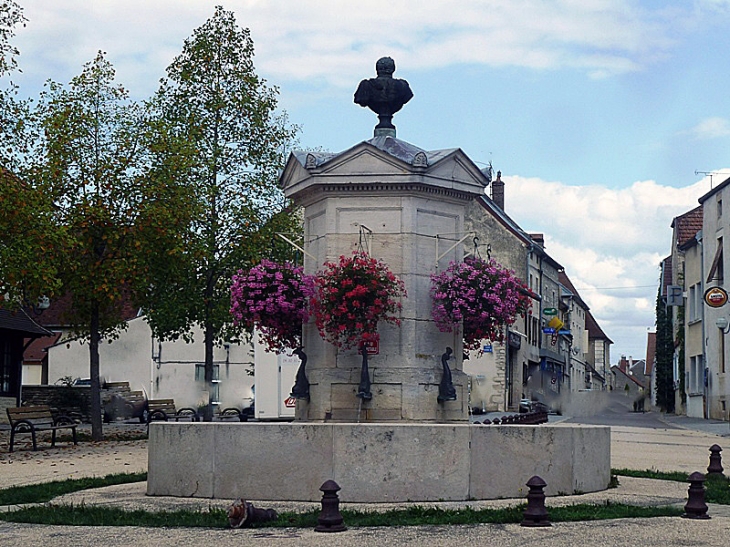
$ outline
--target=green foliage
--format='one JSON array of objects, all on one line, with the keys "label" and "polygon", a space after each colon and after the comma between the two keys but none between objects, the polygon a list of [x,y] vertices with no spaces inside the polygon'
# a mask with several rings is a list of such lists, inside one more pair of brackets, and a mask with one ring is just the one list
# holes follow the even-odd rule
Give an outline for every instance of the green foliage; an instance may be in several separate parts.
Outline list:
[{"label": "green foliage", "polygon": [[19,50],[10,43],[15,34],[15,28],[19,25],[25,26],[26,19],[23,14],[21,6],[12,0],[2,0],[0,3],[0,78],[4,75],[8,74],[18,67],[16,58],[19,54]]},{"label": "green foliage", "polygon": [[0,489],[0,506],[33,503],[45,503],[56,497],[66,494],[92,488],[98,488],[115,485],[147,481],[147,473],[122,473],[109,475],[102,477],[92,477],[77,479],[70,479],[23,486],[17,486],[4,489]]},{"label": "green foliage", "polygon": [[[53,525],[98,526],[187,527],[227,528],[228,522],[225,510],[212,508],[205,511],[184,510],[167,512],[127,511],[118,508],[50,505],[41,507],[31,507],[8,513],[0,513],[0,520]],[[478,509],[466,508],[453,510],[419,506],[382,512],[342,510],[341,514],[347,527],[421,526],[428,525],[517,524],[524,519],[525,504],[499,509]],[[672,506],[649,507],[607,503],[599,505],[582,504],[552,508],[547,507],[552,522],[568,522],[625,518],[646,518],[682,515],[683,509]],[[260,524],[256,527],[267,528],[293,527],[298,528],[314,528],[318,523],[319,510],[302,513],[289,512],[281,514],[277,520]]]},{"label": "green foliage", "polygon": [[167,77],[149,106],[153,119],[151,176],[163,180],[173,180],[189,189],[189,200],[183,207],[188,218],[178,226],[185,242],[184,250],[152,270],[153,282],[148,285],[148,300],[154,303],[148,310],[148,319],[157,336],[163,339],[191,338],[195,326],[204,330],[206,381],[212,381],[213,346],[245,334],[231,321],[229,288],[232,276],[240,269],[252,266],[262,258],[275,258],[273,250],[282,248],[274,233],[300,231],[299,221],[278,186],[278,175],[283,165],[283,151],[294,136],[294,129],[287,127],[286,116],[275,114],[278,91],[256,75],[253,64],[253,43],[248,30],[238,27],[233,14],[218,7],[212,17],[185,41],[182,52],[167,69]]},{"label": "green foliage", "polygon": [[[723,476],[708,476],[704,485],[706,490],[705,495],[706,502],[726,505],[730,505],[730,478]],[[611,472],[617,475],[644,478],[675,481],[688,483],[689,474],[682,472],[662,472],[651,470],[613,469]]]},{"label": "green foliage", "polygon": [[2,184],[0,206],[0,274],[2,294],[8,293],[13,302],[30,303],[39,296],[71,295],[69,311],[62,319],[76,334],[89,340],[90,361],[92,438],[102,439],[98,342],[103,338],[113,338],[126,327],[130,309],[144,305],[151,272],[157,262],[165,262],[182,246],[178,230],[181,217],[186,222],[184,203],[188,201],[187,187],[175,184],[176,180],[150,176],[150,128],[144,108],[130,100],[127,91],[115,81],[115,70],[100,51],[94,60],[84,65],[82,72],[66,86],[49,81],[37,104],[19,104],[15,113],[22,122],[9,132],[14,134],[6,164],[14,167],[15,173],[0,171],[9,184]]},{"label": "green foliage", "polygon": [[675,407],[673,369],[674,344],[672,318],[667,312],[667,307],[662,297],[660,288],[657,295],[656,307],[656,401],[658,406],[665,412],[673,412]]}]

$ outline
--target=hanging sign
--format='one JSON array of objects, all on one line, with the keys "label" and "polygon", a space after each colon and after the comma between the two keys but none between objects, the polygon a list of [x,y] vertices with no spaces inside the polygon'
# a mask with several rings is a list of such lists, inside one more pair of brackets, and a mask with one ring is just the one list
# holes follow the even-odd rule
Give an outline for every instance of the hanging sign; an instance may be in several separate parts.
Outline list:
[{"label": "hanging sign", "polygon": [[557,315],[558,311],[556,308],[547,308],[543,309],[543,314],[547,316],[553,316]]},{"label": "hanging sign", "polygon": [[728,294],[723,288],[719,287],[711,287],[706,291],[704,295],[704,299],[707,305],[714,308],[718,308],[723,306],[727,303],[728,299]]},{"label": "hanging sign", "polygon": [[552,317],[550,321],[548,322],[548,326],[554,329],[559,330],[564,326],[564,322],[557,317]]}]

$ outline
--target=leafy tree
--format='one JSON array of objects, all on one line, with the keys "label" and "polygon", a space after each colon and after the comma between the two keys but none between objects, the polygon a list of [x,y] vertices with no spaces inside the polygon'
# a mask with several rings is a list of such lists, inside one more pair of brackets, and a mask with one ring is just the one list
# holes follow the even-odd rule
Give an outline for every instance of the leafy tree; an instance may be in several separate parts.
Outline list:
[{"label": "leafy tree", "polygon": [[660,288],[657,295],[656,306],[656,395],[657,405],[665,412],[673,412],[675,404],[673,378],[673,362],[674,348],[672,318],[667,312],[667,305],[662,297]]},{"label": "leafy tree", "polygon": [[[39,296],[51,293],[58,287],[54,265],[43,261],[47,251],[55,246],[56,240],[52,231],[52,209],[43,192],[21,180],[18,175],[24,164],[24,160],[33,155],[38,134],[34,129],[33,114],[30,101],[17,99],[17,86],[9,82],[8,87],[0,89],[0,306],[13,307],[35,303]],[[21,7],[13,0],[0,0],[0,81],[17,69],[18,49],[11,44],[17,25],[25,25],[25,18]]]},{"label": "leafy tree", "polygon": [[[205,350],[205,378],[212,396],[214,346],[242,335],[241,328],[233,325],[230,309],[230,288],[232,276],[241,268],[248,268],[264,257],[275,258],[287,249],[285,244],[276,242],[275,232],[295,231],[299,223],[276,183],[283,161],[283,150],[293,138],[295,130],[288,127],[285,116],[275,114],[278,91],[256,75],[253,63],[253,43],[249,31],[238,26],[232,13],[217,7],[213,16],[185,41],[182,52],[170,65],[152,104],[157,118],[159,134],[155,146],[154,176],[184,181],[193,197],[186,207],[192,220],[185,228],[186,253],[178,259],[160,267],[155,273],[158,282],[150,284],[148,298],[154,303],[148,312],[150,324],[162,339],[191,338],[194,327],[202,327]],[[209,403],[205,418],[211,419],[213,407]]]},{"label": "leafy tree", "polygon": [[24,17],[22,7],[12,0],[0,0],[0,77],[8,74],[18,67],[16,58],[19,54],[19,50],[10,43],[15,34],[15,28],[19,25],[25,25],[26,18]]},{"label": "leafy tree", "polygon": [[[186,197],[182,190],[156,178],[147,177],[146,126],[143,108],[129,100],[125,89],[114,82],[116,72],[100,51],[96,58],[85,65],[82,72],[66,87],[49,81],[36,108],[36,118],[42,130],[42,153],[23,173],[23,181],[48,200],[44,206],[52,212],[52,225],[46,227],[41,238],[26,236],[25,241],[39,253],[44,253],[47,263],[54,265],[58,292],[72,295],[72,307],[66,319],[78,335],[89,339],[90,363],[92,439],[99,440],[103,437],[99,385],[99,343],[102,338],[113,338],[127,326],[123,312],[125,302],[142,305],[148,273],[154,268],[154,261],[174,252],[176,222]],[[48,249],[37,247],[44,238],[53,237],[54,245]]]}]

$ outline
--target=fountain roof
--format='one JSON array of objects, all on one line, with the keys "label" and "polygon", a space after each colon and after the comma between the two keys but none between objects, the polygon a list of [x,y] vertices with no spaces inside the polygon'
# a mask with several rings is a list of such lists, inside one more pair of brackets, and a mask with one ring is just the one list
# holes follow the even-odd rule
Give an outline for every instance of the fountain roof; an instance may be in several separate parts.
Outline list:
[{"label": "fountain roof", "polygon": [[[419,153],[425,155],[426,160],[426,165],[432,165],[447,157],[457,151],[457,148],[428,151],[420,148],[410,143],[391,136],[377,136],[364,142],[406,163],[413,165],[416,157]],[[338,153],[320,152],[294,151],[293,154],[302,165],[311,168],[317,168],[333,159],[345,154],[355,147],[349,149]]]}]

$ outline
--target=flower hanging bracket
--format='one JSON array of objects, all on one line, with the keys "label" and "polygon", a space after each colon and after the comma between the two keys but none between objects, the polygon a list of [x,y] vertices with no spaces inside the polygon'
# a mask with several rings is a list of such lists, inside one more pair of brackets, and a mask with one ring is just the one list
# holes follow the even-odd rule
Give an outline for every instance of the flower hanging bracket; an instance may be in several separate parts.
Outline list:
[{"label": "flower hanging bracket", "polygon": [[440,260],[454,249],[461,244],[467,239],[471,237],[478,239],[474,232],[469,232],[460,239],[450,246],[447,250],[440,254],[438,254],[439,242],[441,239],[445,239],[445,236],[458,235],[463,232],[450,233],[436,234],[435,238],[436,242],[436,251],[437,257],[436,262],[437,268]]},{"label": "flower hanging bracket", "polygon": [[293,241],[282,233],[278,232],[275,234],[288,243],[294,248],[300,251],[305,255],[314,260],[316,260],[316,258],[305,250],[303,247]]}]

